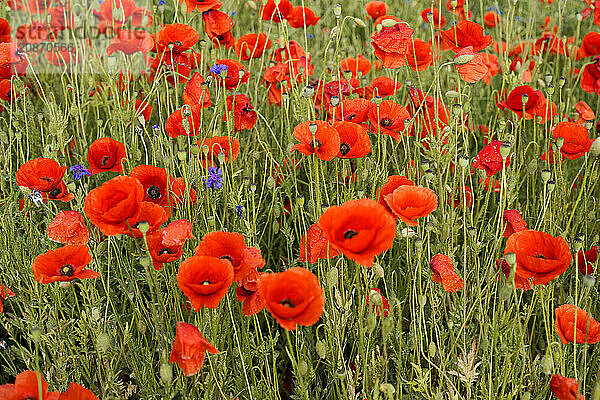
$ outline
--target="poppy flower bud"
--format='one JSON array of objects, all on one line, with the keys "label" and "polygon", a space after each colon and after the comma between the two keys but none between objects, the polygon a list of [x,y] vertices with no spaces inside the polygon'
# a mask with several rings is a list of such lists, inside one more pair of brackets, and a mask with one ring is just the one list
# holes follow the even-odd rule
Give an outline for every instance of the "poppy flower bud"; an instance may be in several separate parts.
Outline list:
[{"label": "poppy flower bud", "polygon": [[395,26],[397,23],[398,25],[398,21],[395,20],[390,18],[387,18],[383,20],[382,19],[381,24],[382,26],[388,28]]},{"label": "poppy flower bud", "polygon": [[540,365],[542,369],[542,370],[545,374],[549,375],[553,373],[554,365],[553,358],[550,354],[546,354],[541,360]]},{"label": "poppy flower bud", "polygon": [[475,54],[462,54],[462,55],[455,57],[453,61],[455,65],[463,65],[467,64],[473,60],[475,56]]},{"label": "poppy flower bud", "polygon": [[430,358],[433,358],[435,355],[437,351],[437,347],[434,342],[430,342],[428,348],[428,350]]},{"label": "poppy flower bud", "polygon": [[376,326],[376,317],[374,313],[369,313],[367,316],[366,321],[366,325],[368,334],[371,335],[373,332]]},{"label": "poppy flower bud", "polygon": [[551,174],[550,170],[546,169],[543,169],[541,172],[541,177],[543,182],[546,183],[548,182],[551,176]]},{"label": "poppy flower bud", "polygon": [[165,385],[169,385],[172,381],[173,375],[171,366],[168,364],[161,364],[159,371],[159,374],[162,381]]},{"label": "poppy flower bud", "polygon": [[67,289],[71,287],[71,282],[67,281],[62,281],[59,283],[59,287],[64,288],[62,289]]},{"label": "poppy flower bud", "polygon": [[334,287],[337,286],[338,282],[339,274],[338,270],[336,267],[332,267],[327,273],[326,279],[328,286]]},{"label": "poppy flower bud", "polygon": [[299,376],[306,376],[309,371],[309,367],[306,361],[302,360],[298,362],[297,367],[297,372]]},{"label": "poppy flower bud", "polygon": [[37,344],[38,344],[41,342],[41,338],[42,332],[40,328],[34,327],[31,330],[31,337],[33,341]]},{"label": "poppy flower bud", "polygon": [[589,151],[590,155],[594,157],[599,157],[600,155],[600,138],[596,138],[592,143]]},{"label": "poppy flower bud", "polygon": [[327,348],[325,342],[321,340],[318,340],[316,344],[316,351],[318,356],[322,359],[323,359],[326,357],[327,353]]},{"label": "poppy flower bud", "polygon": [[357,18],[354,18],[354,23],[358,26],[362,28],[365,28],[366,26],[365,22],[361,19]]},{"label": "poppy flower bud", "polygon": [[460,167],[463,168],[467,168],[469,166],[469,162],[468,158],[460,156],[458,162]]},{"label": "poppy flower bud", "polygon": [[372,271],[374,275],[380,278],[383,278],[385,273],[383,267],[378,263],[374,263],[372,267]]},{"label": "poppy flower bud", "polygon": [[583,286],[588,289],[590,289],[593,287],[594,287],[596,279],[593,275],[584,275],[583,278]]},{"label": "poppy flower bud", "polygon": [[383,320],[382,327],[382,334],[385,339],[392,331],[394,327],[394,323],[392,318],[386,318]]},{"label": "poppy flower bud", "polygon": [[107,352],[109,349],[111,345],[111,340],[110,336],[106,333],[104,332],[100,332],[97,337],[96,340],[97,345],[98,349],[102,352]]},{"label": "poppy flower bud", "polygon": [[511,283],[507,283],[501,288],[499,296],[501,301],[504,301],[508,300],[513,292],[514,287],[513,286]]},{"label": "poppy flower bud", "polygon": [[275,187],[276,182],[274,178],[271,176],[269,176],[266,181],[266,185],[268,190],[273,190]]},{"label": "poppy flower bud", "polygon": [[390,398],[395,393],[395,389],[393,385],[389,383],[382,383],[380,386],[380,391]]}]

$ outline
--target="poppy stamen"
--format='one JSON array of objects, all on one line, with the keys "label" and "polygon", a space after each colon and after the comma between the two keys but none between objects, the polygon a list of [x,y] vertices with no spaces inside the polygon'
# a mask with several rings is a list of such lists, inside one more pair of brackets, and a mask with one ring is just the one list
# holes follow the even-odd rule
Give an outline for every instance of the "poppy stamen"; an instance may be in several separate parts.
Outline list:
[{"label": "poppy stamen", "polygon": [[61,192],[61,190],[60,188],[56,188],[49,192],[49,196],[52,198],[56,198]]},{"label": "poppy stamen", "polygon": [[357,235],[358,233],[357,231],[349,229],[344,234],[344,238],[346,239],[350,239]]},{"label": "poppy stamen", "polygon": [[59,270],[59,274],[62,276],[72,277],[73,276],[75,271],[75,267],[73,265],[69,264],[64,264],[66,265],[61,266]]},{"label": "poppy stamen", "polygon": [[293,301],[289,299],[285,298],[286,299],[283,299],[278,303],[286,307],[293,308],[295,308],[295,305]]},{"label": "poppy stamen", "polygon": [[320,140],[316,139],[310,142],[310,147],[314,150],[318,150],[322,146],[322,142]]},{"label": "poppy stamen", "polygon": [[214,283],[212,282],[208,279],[206,280],[205,280],[199,283],[202,285],[210,285]]},{"label": "poppy stamen", "polygon": [[340,153],[344,156],[351,150],[350,146],[346,143],[341,143],[340,146]]},{"label": "poppy stamen", "polygon": [[538,254],[534,254],[533,257],[541,259],[547,259],[549,258],[544,255],[540,253],[536,253]]},{"label": "poppy stamen", "polygon": [[388,119],[387,117],[380,120],[380,125],[383,127],[388,127],[392,125],[393,123],[393,122],[389,117]]},{"label": "poppy stamen", "polygon": [[103,156],[101,162],[102,166],[106,166],[108,161],[110,158],[110,156]]},{"label": "poppy stamen", "polygon": [[153,186],[149,186],[146,191],[149,198],[156,200],[157,199],[160,197],[161,197],[161,193],[159,187],[152,185]]}]

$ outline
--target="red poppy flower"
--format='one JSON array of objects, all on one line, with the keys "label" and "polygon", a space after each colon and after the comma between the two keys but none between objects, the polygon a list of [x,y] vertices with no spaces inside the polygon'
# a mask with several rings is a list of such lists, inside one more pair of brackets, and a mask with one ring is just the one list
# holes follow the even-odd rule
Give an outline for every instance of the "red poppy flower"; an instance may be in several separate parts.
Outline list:
[{"label": "red poppy flower", "polygon": [[595,56],[593,64],[586,64],[581,75],[581,87],[585,92],[590,93],[596,93],[600,95],[600,56]]},{"label": "red poppy flower", "polygon": [[[367,306],[371,305],[370,310],[371,312],[375,311],[376,315],[379,316],[381,312],[385,318],[389,315],[390,308],[388,300],[381,294],[380,289],[376,288],[372,288],[366,297]],[[379,297],[381,300],[381,302],[375,300],[375,297]]]},{"label": "red poppy flower", "polygon": [[165,123],[165,130],[168,136],[174,138],[182,135],[189,136],[195,136],[199,133],[201,126],[200,122],[201,118],[201,110],[204,108],[202,104],[196,104],[192,106],[185,105],[185,106],[173,112],[167,119]]},{"label": "red poppy flower", "polygon": [[396,225],[394,219],[383,207],[373,200],[369,199],[350,200],[341,206],[331,206],[321,216],[318,223],[323,231],[323,235],[329,242],[335,246],[347,257],[362,265],[369,267],[373,264],[375,256],[391,248],[396,234]]},{"label": "red poppy flower", "polygon": [[223,79],[220,74],[215,76],[220,85],[224,84],[226,89],[230,91],[236,90],[239,86],[244,84],[248,82],[249,78],[249,73],[245,66],[244,66],[239,62],[235,60],[231,59],[218,59],[216,63],[227,66],[227,74]]},{"label": "red poppy flower", "polygon": [[544,232],[532,230],[525,230],[513,233],[508,239],[505,247],[504,254],[512,253],[516,253],[516,274],[522,278],[526,279],[533,278],[533,284],[546,284],[561,274],[569,267],[571,260],[571,256],[568,245],[562,237],[554,237]]},{"label": "red poppy flower", "polygon": [[85,224],[83,215],[82,215],[76,211],[64,210],[59,212],[57,216],[50,223],[47,230],[48,237],[55,242],[66,244],[87,244],[89,240],[89,232]]},{"label": "red poppy flower", "polygon": [[383,27],[380,31],[376,32],[371,36],[372,40],[371,44],[373,45],[375,51],[375,55],[382,63],[383,67],[388,68],[398,68],[407,64],[407,57],[412,53],[412,37],[414,30],[401,23],[398,23],[391,27]]},{"label": "red poppy flower", "polygon": [[[525,291],[530,290],[532,287],[529,278],[524,278],[519,276],[515,274],[514,277],[514,285],[516,289],[521,289]],[[510,279],[511,272],[511,268],[507,261],[503,259],[496,261],[497,267],[500,269],[507,279]]]},{"label": "red poppy flower", "polygon": [[499,102],[498,105],[501,109],[507,109],[515,113],[522,119],[523,115],[527,119],[542,117],[542,123],[556,114],[556,106],[552,102],[551,107],[547,108],[547,102],[541,91],[534,89],[527,85],[523,85],[517,87],[510,92],[506,100]]},{"label": "red poppy flower", "polygon": [[292,9],[286,17],[287,21],[292,28],[302,28],[308,26],[316,25],[320,18],[315,15],[314,11],[307,7],[297,6],[292,8]]},{"label": "red poppy flower", "polygon": [[595,118],[595,114],[594,112],[588,104],[584,101],[579,101],[575,106],[576,111],[579,116],[576,122],[582,124],[587,121],[594,120]]},{"label": "red poppy flower", "polygon": [[150,61],[152,61],[151,66],[152,73],[150,79],[155,79],[157,75],[162,77],[173,86],[177,83],[184,83],[189,79],[191,72],[191,68],[190,58],[185,54],[181,54],[169,51],[164,51],[163,53],[158,55],[155,59],[149,58]]},{"label": "red poppy flower", "polygon": [[559,400],[585,400],[584,396],[579,392],[579,385],[576,379],[570,378],[565,377],[558,374],[554,374],[551,379],[549,384],[552,392],[557,398]]},{"label": "red poppy flower", "polygon": [[57,192],[58,186],[62,183],[62,179],[66,171],[66,166],[60,166],[59,163],[52,159],[39,157],[29,161],[20,166],[16,174],[16,178],[17,184],[21,187],[26,187],[30,189],[36,189],[43,193],[49,194],[54,191]]},{"label": "red poppy flower", "polygon": [[[229,95],[226,100],[228,112],[233,112],[234,120],[234,127],[235,131],[240,131],[245,129],[250,130],[253,128],[257,120],[257,114],[247,96],[243,94]],[[227,112],[224,116],[225,121],[227,117]],[[235,101],[235,107],[234,104],[234,99]]]},{"label": "red poppy flower", "polygon": [[400,89],[401,83],[390,78],[385,76],[379,76],[381,77],[374,78],[371,82],[371,86],[373,89],[374,93],[382,97],[392,96]]},{"label": "red poppy flower", "polygon": [[[5,300],[16,295],[12,292],[9,288],[5,286],[0,283],[0,313],[4,312],[3,311],[3,300]],[[0,392],[1,394],[1,390],[0,388]]]},{"label": "red poppy flower", "polygon": [[22,372],[17,375],[14,384],[10,384],[0,385],[0,398],[8,400],[26,400],[30,399],[35,400],[58,400],[59,392],[54,392],[48,393],[48,384],[40,373],[28,370]]},{"label": "red poppy flower", "polygon": [[233,280],[237,282],[242,282],[248,279],[254,279],[257,273],[256,270],[264,266],[265,262],[260,253],[260,250],[254,247],[247,247],[242,234],[235,232],[230,232],[215,231],[206,234],[196,248],[194,254],[197,256],[208,256],[228,260],[233,267],[234,275]]},{"label": "red poppy flower", "polygon": [[358,54],[356,58],[350,57],[343,59],[340,63],[341,68],[346,71],[350,71],[353,77],[364,76],[369,73],[372,67],[371,62],[362,55]]},{"label": "red poppy flower", "polygon": [[190,300],[193,307],[197,311],[204,307],[216,309],[220,302],[227,292],[233,281],[234,271],[231,262],[216,257],[195,255],[183,261],[180,266],[177,276],[178,286],[182,291]]},{"label": "red poppy flower", "polygon": [[496,26],[496,25],[500,23],[500,18],[498,14],[496,12],[492,11],[488,11],[484,16],[484,23],[486,27],[492,28]]},{"label": "red poppy flower", "polygon": [[312,224],[309,228],[306,234],[302,236],[300,243],[300,252],[299,261],[303,263],[307,261],[312,264],[316,263],[318,259],[322,259],[327,260],[339,255],[340,253],[336,246],[328,242],[326,238],[322,234],[322,228],[317,224]]},{"label": "red poppy flower", "polygon": [[432,48],[431,44],[421,39],[414,39],[411,47],[410,52],[406,59],[408,64],[415,71],[423,71],[429,67],[433,62],[433,57]]},{"label": "red poppy flower", "polygon": [[409,226],[418,226],[417,218],[425,217],[437,209],[438,203],[438,196],[429,188],[410,185],[401,185],[394,190],[391,194],[384,196],[384,199],[391,210],[394,214]]},{"label": "red poppy flower", "polygon": [[236,294],[237,301],[243,302],[242,311],[245,316],[250,316],[256,314],[266,307],[266,301],[258,290],[258,278],[265,273],[259,273],[255,279],[237,283]]},{"label": "red poppy flower", "polygon": [[[201,165],[206,169],[216,164],[220,164],[219,157],[220,153],[224,155],[223,163],[231,163],[238,157],[240,150],[240,144],[238,139],[230,136],[216,136],[197,143],[202,150],[200,154],[201,160]],[[208,151],[205,155],[205,145],[208,149]]]},{"label": "red poppy flower", "polygon": [[156,270],[161,270],[164,263],[168,263],[180,259],[183,252],[183,246],[187,239],[193,239],[192,230],[192,226],[190,222],[182,219],[171,222],[166,228],[162,228],[147,236],[147,242],[153,265]]},{"label": "red poppy flower", "polygon": [[503,235],[505,238],[509,238],[513,233],[523,231],[527,229],[527,223],[523,219],[518,211],[513,209],[509,209],[504,211],[503,216],[503,220],[505,224],[505,229]]},{"label": "red poppy flower", "polygon": [[491,35],[484,35],[484,28],[475,22],[466,20],[460,22],[449,29],[441,32],[441,36],[443,45],[446,49],[456,52],[465,47],[472,46],[474,52],[479,52],[492,44],[492,39]]},{"label": "red poppy flower", "polygon": [[[471,46],[466,46],[468,47],[461,48],[456,54],[454,58],[455,68],[461,78],[468,83],[474,83],[482,79],[488,72],[488,68],[486,63],[484,60],[484,55],[479,53],[474,53]],[[471,59],[467,62],[463,62],[466,57]]]},{"label": "red poppy flower", "polygon": [[583,252],[583,250],[579,250],[577,254],[577,266],[581,273],[585,275],[592,275],[595,269],[594,265],[598,260],[598,246],[593,246],[587,251]]},{"label": "red poppy flower", "polygon": [[293,134],[294,138],[301,142],[293,146],[291,152],[296,151],[306,155],[314,154],[322,160],[329,161],[335,157],[340,152],[340,140],[338,132],[326,121],[316,121],[305,121],[296,126]]},{"label": "red poppy flower", "polygon": [[100,229],[102,233],[108,236],[114,236],[120,234],[129,232],[129,221],[137,216],[140,211],[141,205],[144,198],[144,189],[142,185],[136,178],[125,176],[118,176],[90,191],[86,197],[84,203],[84,209],[85,213],[92,223]]},{"label": "red poppy flower", "polygon": [[156,48],[158,52],[162,52],[166,50],[170,51],[176,54],[185,52],[196,44],[199,39],[199,34],[195,29],[188,25],[180,23],[173,23],[164,26],[156,35]]},{"label": "red poppy flower", "polygon": [[507,157],[504,163],[500,153],[500,149],[502,142],[498,140],[494,140],[483,148],[476,156],[473,162],[472,167],[484,170],[489,178],[502,170],[504,165],[508,167],[511,158]]},{"label": "red poppy flower", "polygon": [[570,122],[562,121],[553,129],[553,136],[556,140],[560,137],[564,139],[563,145],[560,149],[561,154],[570,160],[574,160],[583,156],[589,151],[594,139],[590,139],[588,130],[584,125],[574,122]]},{"label": "red poppy flower", "polygon": [[280,0],[277,5],[274,0],[269,0],[260,8],[259,14],[262,20],[267,21],[271,21],[276,23],[280,23],[283,19],[287,18],[293,7],[292,3],[288,0]]},{"label": "red poppy flower", "polygon": [[592,31],[586,34],[582,40],[582,44],[577,53],[577,58],[592,57],[596,56],[600,54],[600,33]]},{"label": "red poppy flower", "polygon": [[90,166],[87,170],[93,175],[102,172],[114,171],[123,174],[122,160],[126,157],[125,146],[121,143],[109,137],[104,137],[94,141],[90,146],[88,151],[87,160]]},{"label": "red poppy flower", "polygon": [[0,42],[11,42],[11,34],[10,36],[11,31],[11,27],[9,23],[6,19],[2,18],[0,18]]},{"label": "red poppy flower", "polygon": [[383,1],[370,1],[365,5],[365,9],[368,15],[367,17],[375,20],[381,16],[388,14],[389,9],[388,5]]},{"label": "red poppy flower", "polygon": [[40,283],[44,284],[59,281],[70,281],[76,279],[98,278],[100,274],[91,270],[83,270],[90,263],[92,259],[87,245],[67,245],[55,250],[49,250],[45,253],[37,256],[34,261],[32,267],[35,280]]},{"label": "red poppy flower", "polygon": [[176,333],[172,349],[170,356],[169,363],[176,362],[185,376],[192,376],[199,372],[204,363],[206,351],[215,354],[219,351],[203,337],[198,328],[193,325],[183,322],[177,322]]},{"label": "red poppy flower", "polygon": [[376,196],[378,203],[384,207],[391,214],[396,218],[395,214],[392,211],[387,204],[385,200],[385,196],[392,193],[397,187],[404,185],[414,185],[413,181],[410,180],[403,176],[393,175],[388,177],[385,183],[381,187],[377,189]]},{"label": "red poppy flower", "polygon": [[438,283],[442,283],[443,287],[446,292],[456,292],[460,290],[464,287],[464,281],[455,271],[454,267],[452,264],[452,260],[449,256],[441,254],[437,254],[430,260],[430,267],[432,271],[432,280]]},{"label": "red poppy flower", "polygon": [[556,318],[555,323],[555,331],[560,337],[562,343],[565,344],[569,342],[578,344],[587,343],[592,344],[600,341],[600,324],[590,315],[585,311],[578,307],[570,304],[565,304],[555,309]]},{"label": "red poppy flower", "polygon": [[435,8],[428,8],[424,9],[421,13],[421,17],[424,22],[429,22],[431,21],[436,29],[440,29],[442,27],[446,25],[446,19],[443,15],[438,9],[434,7]]},{"label": "red poppy flower", "polygon": [[[163,168],[155,167],[151,165],[139,165],[131,171],[130,176],[137,179],[142,185],[144,193],[143,200],[147,202],[151,202],[161,206],[170,214],[173,207],[183,203],[186,192],[186,185],[183,178],[173,178],[171,175],[167,176],[167,171]],[[195,201],[196,195],[195,191],[191,188],[189,196],[192,203]]]},{"label": "red poppy flower", "polygon": [[339,133],[340,143],[339,151],[337,155],[340,158],[352,159],[357,158],[362,158],[371,152],[371,143],[367,133],[367,129],[360,125],[352,122],[342,121],[333,123],[333,128]]},{"label": "red poppy flower", "polygon": [[392,137],[397,141],[399,141],[401,136],[400,133],[407,135],[408,133],[405,126],[405,121],[410,118],[410,114],[406,108],[390,100],[383,100],[379,105],[379,107],[372,107],[368,115],[368,118],[371,124],[371,132],[381,132],[382,134],[386,134]]},{"label": "red poppy flower", "polygon": [[309,326],[315,324],[319,319],[324,309],[324,294],[317,277],[307,269],[298,267],[293,267],[283,272],[262,274],[258,280],[258,290],[266,301],[266,308],[282,327],[288,330],[295,330],[297,325]]},{"label": "red poppy flower", "polygon": [[260,58],[267,49],[271,48],[271,40],[267,39],[266,34],[261,32],[260,34],[248,34],[244,35],[237,40],[235,47],[236,54],[239,56],[242,61],[246,61],[255,58]]},{"label": "red poppy flower", "polygon": [[226,48],[232,47],[235,43],[235,38],[231,35],[231,30],[233,27],[233,21],[228,14],[216,9],[212,9],[201,14],[204,24],[204,28],[207,35],[216,46],[222,45]]},{"label": "red poppy flower", "polygon": [[493,54],[481,53],[482,60],[487,67],[487,72],[482,79],[487,85],[491,85],[491,78],[497,75],[501,70],[498,61],[498,56]]},{"label": "red poppy flower", "polygon": [[218,0],[179,0],[180,5],[185,3],[186,7],[186,12],[189,13],[196,11],[199,13],[202,13],[214,9],[218,9],[222,6],[222,2]]},{"label": "red poppy flower", "polygon": [[147,234],[151,234],[158,229],[168,220],[169,216],[163,207],[152,202],[147,201],[143,201],[140,206],[140,210],[136,216],[128,220],[130,228],[125,234],[137,238],[141,238],[145,235],[139,228],[140,223],[144,222],[148,224],[148,229]]},{"label": "red poppy flower", "polygon": [[101,2],[99,10],[104,22],[114,30],[124,25],[134,13],[136,9],[136,6],[133,0],[108,0]]},{"label": "red poppy flower", "polygon": [[154,48],[154,38],[146,30],[133,30],[119,29],[116,36],[112,37],[110,45],[106,49],[107,54],[110,55],[117,51],[119,51],[125,54],[132,54],[137,52],[148,53]]},{"label": "red poppy flower", "polygon": [[183,99],[184,103],[190,106],[201,105],[201,108],[207,108],[213,105],[210,97],[210,93],[203,77],[199,72],[195,72],[185,86],[183,94]]},{"label": "red poppy flower", "polygon": [[355,99],[346,99],[341,102],[341,107],[335,107],[336,119],[341,120],[352,122],[360,124],[366,121],[369,112],[374,105],[371,101],[364,99],[359,98]]},{"label": "red poppy flower", "polygon": [[90,390],[76,383],[72,382],[69,386],[67,390],[59,395],[58,400],[98,400],[98,397],[93,394]]}]

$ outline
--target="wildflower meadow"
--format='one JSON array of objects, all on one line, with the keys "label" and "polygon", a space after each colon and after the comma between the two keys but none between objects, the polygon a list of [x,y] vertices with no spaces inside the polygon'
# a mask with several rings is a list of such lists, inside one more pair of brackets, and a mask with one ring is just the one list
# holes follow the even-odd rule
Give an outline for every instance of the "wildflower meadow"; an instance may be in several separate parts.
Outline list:
[{"label": "wildflower meadow", "polygon": [[0,400],[188,399],[251,400],[480,400],[600,400],[600,302],[598,281],[600,229],[600,0],[274,0],[1,0],[0,15]]}]

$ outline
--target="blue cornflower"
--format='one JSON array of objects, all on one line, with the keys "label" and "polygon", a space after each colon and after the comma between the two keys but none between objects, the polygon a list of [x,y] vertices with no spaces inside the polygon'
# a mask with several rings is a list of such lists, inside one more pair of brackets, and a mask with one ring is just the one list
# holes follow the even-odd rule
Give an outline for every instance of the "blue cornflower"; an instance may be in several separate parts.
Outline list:
[{"label": "blue cornflower", "polygon": [[221,73],[223,71],[227,71],[228,69],[227,65],[221,64],[215,64],[210,67],[210,71],[217,75]]},{"label": "blue cornflower", "polygon": [[314,36],[312,34],[308,34],[308,39],[313,39]]},{"label": "blue cornflower", "polygon": [[159,7],[161,5],[163,5],[167,2],[164,0],[160,0],[158,3]]},{"label": "blue cornflower", "polygon": [[70,166],[70,171],[73,172],[74,178],[76,180],[80,180],[83,176],[88,175],[86,176],[91,176],[91,173],[81,165],[75,165],[71,167]]},{"label": "blue cornflower", "polygon": [[34,204],[34,205],[38,207],[42,205],[44,201],[43,197],[41,193],[38,189],[33,189],[33,190],[29,196],[28,196],[32,201]]},{"label": "blue cornflower", "polygon": [[242,205],[240,204],[235,207],[235,211],[239,219],[241,219],[242,218],[244,209]]},{"label": "blue cornflower", "polygon": [[231,11],[230,14],[232,17],[236,15],[238,13],[235,11]]},{"label": "blue cornflower", "polygon": [[221,189],[223,185],[222,186],[223,179],[222,170],[219,168],[213,166],[209,168],[208,173],[208,177],[205,181],[208,189],[209,188],[213,187],[216,189]]},{"label": "blue cornflower", "polygon": [[156,131],[160,130],[159,129],[159,126],[157,125],[153,125],[153,129]]}]

